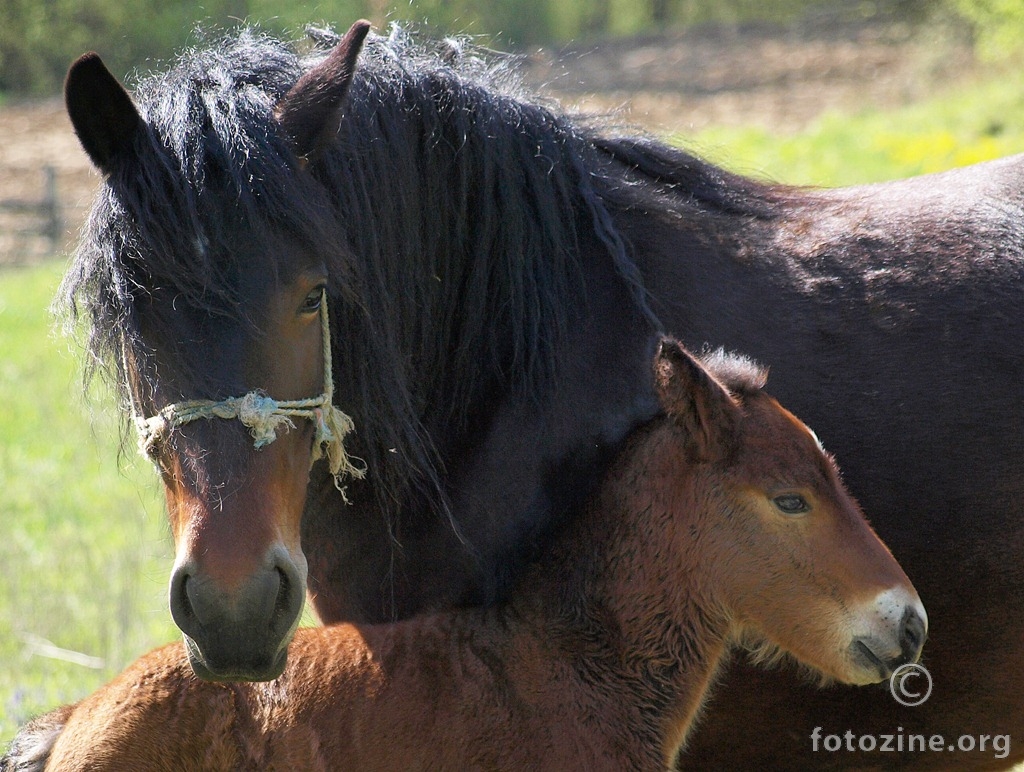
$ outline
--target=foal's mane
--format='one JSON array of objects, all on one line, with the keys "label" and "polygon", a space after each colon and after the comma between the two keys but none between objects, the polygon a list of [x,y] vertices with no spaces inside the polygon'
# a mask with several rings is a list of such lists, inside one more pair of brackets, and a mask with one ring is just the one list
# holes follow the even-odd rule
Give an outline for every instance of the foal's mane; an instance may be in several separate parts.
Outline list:
[{"label": "foal's mane", "polygon": [[[423,46],[397,28],[389,37],[369,36],[347,99],[341,132],[309,174],[302,173],[273,119],[274,105],[323,51],[301,55],[289,45],[249,29],[183,55],[169,72],[144,78],[132,91],[147,128],[135,139],[134,158],[109,173],[61,290],[61,304],[72,319],[85,318],[91,362],[88,372],[106,370],[127,404],[125,360],[144,363],[154,341],[178,341],[176,306],[255,328],[246,311],[245,276],[255,274],[286,278],[290,267],[273,250],[285,239],[326,260],[330,279],[338,399],[356,420],[357,453],[366,459],[380,509],[392,516],[413,497],[421,497],[439,514],[447,509],[442,479],[446,461],[433,440],[446,434],[457,438],[473,420],[486,420],[489,405],[509,390],[537,399],[556,372],[558,346],[584,296],[584,260],[610,258],[652,327],[658,327],[628,243],[612,216],[622,209],[741,213],[754,217],[772,217],[772,189],[723,172],[687,154],[644,140],[603,138],[599,129],[544,105],[524,91],[504,59],[485,56],[457,40]],[[178,349],[201,392],[204,388],[202,353]],[[241,234],[268,247],[239,261],[232,251]],[[584,239],[602,246],[596,255],[582,247]],[[320,31],[313,37],[330,43],[334,33]]]},{"label": "foal's mane", "polygon": [[699,356],[699,360],[706,370],[732,394],[741,397],[757,393],[766,386],[769,370],[747,356],[736,352],[730,352],[720,347],[703,353]]}]

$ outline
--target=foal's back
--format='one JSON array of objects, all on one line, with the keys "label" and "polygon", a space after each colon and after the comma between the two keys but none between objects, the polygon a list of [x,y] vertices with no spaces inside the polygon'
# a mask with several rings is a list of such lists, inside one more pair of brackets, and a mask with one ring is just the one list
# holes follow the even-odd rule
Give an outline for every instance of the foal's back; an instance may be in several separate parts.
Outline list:
[{"label": "foal's back", "polygon": [[51,752],[49,769],[100,770],[303,770],[325,772],[342,769],[389,770],[493,768],[528,769],[541,758],[553,769],[614,769],[600,753],[607,739],[596,735],[588,741],[578,727],[581,706],[571,704],[525,716],[531,706],[494,698],[531,688],[523,673],[532,670],[537,691],[566,674],[553,672],[548,644],[495,634],[483,611],[359,628],[345,624],[299,630],[289,652],[288,668],[278,680],[265,683],[213,683],[196,680],[180,642],[158,649],[137,660],[110,684],[73,707]]}]

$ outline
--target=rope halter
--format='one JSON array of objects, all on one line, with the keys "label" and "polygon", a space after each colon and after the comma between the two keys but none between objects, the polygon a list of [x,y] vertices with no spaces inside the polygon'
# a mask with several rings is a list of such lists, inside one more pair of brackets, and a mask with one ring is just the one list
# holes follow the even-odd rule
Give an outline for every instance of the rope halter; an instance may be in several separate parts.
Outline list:
[{"label": "rope halter", "polygon": [[361,479],[366,472],[362,464],[355,464],[345,451],[343,439],[355,427],[352,419],[333,404],[333,390],[331,343],[326,291],[323,292],[320,309],[323,346],[324,389],[318,397],[278,402],[257,389],[239,397],[230,397],[221,401],[193,400],[170,404],[151,417],[145,418],[133,409],[133,419],[139,438],[138,447],[143,455],[152,458],[154,449],[163,442],[174,428],[202,419],[238,419],[249,429],[255,448],[259,449],[273,442],[280,427],[294,428],[294,418],[308,419],[314,422],[316,428],[311,463],[326,457],[337,487],[341,488],[341,479],[346,475]]}]

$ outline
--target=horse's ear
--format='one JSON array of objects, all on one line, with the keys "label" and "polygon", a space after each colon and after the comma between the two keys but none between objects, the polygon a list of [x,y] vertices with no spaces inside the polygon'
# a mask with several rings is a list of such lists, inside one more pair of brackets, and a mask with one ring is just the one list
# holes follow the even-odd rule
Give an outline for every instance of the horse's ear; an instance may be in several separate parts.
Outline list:
[{"label": "horse's ear", "polygon": [[661,341],[655,361],[655,384],[659,400],[664,409],[685,431],[687,457],[694,462],[716,461],[727,456],[734,444],[734,434],[739,416],[739,407],[727,390],[678,342],[670,338],[665,338]]},{"label": "horse's ear", "polygon": [[131,146],[135,134],[143,128],[143,122],[129,94],[109,71],[96,53],[87,53],[74,62],[68,70],[64,90],[66,107],[74,129],[84,149],[96,166],[105,173],[109,173],[117,156]]},{"label": "horse's ear", "polygon": [[341,124],[343,103],[355,71],[356,61],[370,27],[369,21],[361,20],[355,23],[321,63],[303,75],[285,96],[278,103],[275,109],[276,116],[290,139],[296,154],[306,162],[312,162],[326,145],[337,133]]}]

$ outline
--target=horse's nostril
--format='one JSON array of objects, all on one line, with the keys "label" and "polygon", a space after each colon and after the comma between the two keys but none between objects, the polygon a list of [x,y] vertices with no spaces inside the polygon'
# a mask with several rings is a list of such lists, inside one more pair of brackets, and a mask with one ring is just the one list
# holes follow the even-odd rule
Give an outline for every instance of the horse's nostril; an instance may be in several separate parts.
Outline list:
[{"label": "horse's nostril", "polygon": [[292,562],[283,560],[277,562],[273,570],[277,587],[271,614],[269,620],[269,628],[272,633],[278,635],[285,635],[296,623],[303,604],[305,584],[304,578]]},{"label": "horse's nostril", "polygon": [[305,595],[305,574],[282,549],[274,552],[257,569],[229,588],[193,564],[182,563],[174,571],[169,589],[172,618],[185,636],[194,670],[201,678],[275,678],[283,665],[285,648],[299,620]]},{"label": "horse's nostril", "polygon": [[290,599],[290,592],[291,582],[286,572],[280,567],[276,567],[275,570],[279,580],[279,586],[274,609],[274,618],[290,613],[292,609],[292,605]]},{"label": "horse's nostril", "polygon": [[187,618],[195,618],[194,610],[189,597],[188,589],[189,577],[185,576],[180,583],[179,594],[179,601],[183,616]]},{"label": "horse's nostril", "polygon": [[194,634],[196,626],[199,622],[190,594],[191,587],[190,576],[186,571],[177,568],[172,574],[169,595],[169,604],[172,617],[176,625],[187,634]]}]

